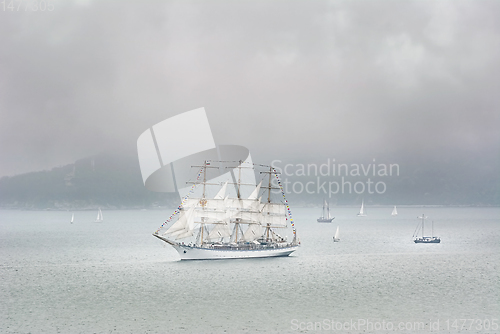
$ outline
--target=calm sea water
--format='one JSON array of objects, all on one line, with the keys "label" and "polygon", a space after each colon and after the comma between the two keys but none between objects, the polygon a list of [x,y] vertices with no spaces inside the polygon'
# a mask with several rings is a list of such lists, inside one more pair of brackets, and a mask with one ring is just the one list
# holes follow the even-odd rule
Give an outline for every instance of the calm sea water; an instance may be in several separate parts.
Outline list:
[{"label": "calm sea water", "polygon": [[[294,255],[286,258],[204,261],[180,261],[176,251],[150,235],[172,212],[162,211],[104,211],[104,223],[94,223],[96,212],[75,212],[75,223],[70,225],[71,212],[0,211],[0,333],[156,333],[289,332],[396,333],[499,333],[500,313],[500,208],[398,208],[399,216],[391,217],[392,208],[367,208],[368,217],[356,217],[358,208],[333,208],[336,218],[332,224],[315,223],[321,209],[295,208],[293,212],[302,246]],[[422,212],[434,220],[434,233],[442,238],[442,244],[414,244],[411,237]],[[332,243],[332,237],[338,225],[342,242]]]}]

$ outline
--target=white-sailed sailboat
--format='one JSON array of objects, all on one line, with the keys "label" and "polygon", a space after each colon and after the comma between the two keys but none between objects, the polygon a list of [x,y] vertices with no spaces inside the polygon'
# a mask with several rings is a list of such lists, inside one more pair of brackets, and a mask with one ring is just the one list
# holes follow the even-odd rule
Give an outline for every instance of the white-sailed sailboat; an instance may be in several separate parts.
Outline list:
[{"label": "white-sailed sailboat", "polygon": [[99,208],[98,210],[97,217],[95,221],[96,222],[103,222],[103,215],[101,209]]},{"label": "white-sailed sailboat", "polygon": [[367,215],[364,213],[364,201],[363,199],[359,213],[358,212],[357,216],[362,217],[363,217]]},{"label": "white-sailed sailboat", "polygon": [[339,232],[339,227],[338,225],[335,233],[335,234],[333,238],[333,241],[336,242],[340,241]]},{"label": "white-sailed sailboat", "polygon": [[[326,223],[331,223],[334,218],[335,220],[335,217],[332,217],[331,219],[330,214],[329,203],[324,199],[322,215],[321,217],[317,219],[317,222]],[[325,216],[325,212],[326,210],[326,214]]]},{"label": "white-sailed sailboat", "polygon": [[[299,245],[289,207],[283,193],[280,200],[271,199],[272,189],[282,189],[276,170],[269,166],[251,164],[239,161],[237,167],[230,167],[236,182],[227,181],[223,184],[215,182],[207,176],[207,169],[212,168],[220,169],[215,165],[229,162],[205,161],[201,168],[191,190],[174,213],[153,235],[176,249],[182,260],[194,260],[271,257],[287,256],[297,250]],[[241,169],[246,168],[257,169],[257,167],[269,168],[259,173],[263,178],[257,185],[241,181]],[[289,242],[286,236],[280,236],[275,229],[287,229],[289,224],[293,230],[293,239]],[[252,189],[250,195],[242,195],[242,186]],[[278,187],[274,186],[271,182],[274,178],[278,179]],[[216,195],[209,196],[210,190],[217,191]],[[174,217],[178,218],[174,223],[169,222]],[[267,199],[261,202],[262,196]],[[167,230],[162,232],[163,227]]]},{"label": "white-sailed sailboat", "polygon": [[391,214],[393,216],[397,216],[398,215],[397,210],[395,205]]},{"label": "white-sailed sailboat", "polygon": [[74,214],[73,212],[70,222],[72,224],[74,221]]}]

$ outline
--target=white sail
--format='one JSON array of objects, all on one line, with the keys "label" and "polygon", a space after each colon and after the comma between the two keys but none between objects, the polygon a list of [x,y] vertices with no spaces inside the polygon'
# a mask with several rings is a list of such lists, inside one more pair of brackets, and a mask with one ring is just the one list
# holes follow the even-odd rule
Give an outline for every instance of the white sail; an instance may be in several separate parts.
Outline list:
[{"label": "white sail", "polygon": [[97,217],[95,221],[96,222],[102,222],[103,220],[103,215],[101,209],[99,208],[98,210]]},{"label": "white sail", "polygon": [[269,225],[272,227],[281,228],[285,228],[287,227],[287,223],[286,216],[276,215],[268,215],[264,214],[262,215],[262,219],[261,221],[263,226]]},{"label": "white sail", "polygon": [[[221,222],[227,220],[227,214],[225,211],[219,210],[210,210],[199,208],[195,211],[194,216],[196,222],[213,223]],[[200,218],[201,219],[196,219],[196,218]]]},{"label": "white sail", "polygon": [[243,199],[233,198],[229,198],[225,200],[225,202],[226,208],[232,210],[242,210],[259,211],[260,209],[260,201],[257,199]]},{"label": "white sail", "polygon": [[187,201],[187,206],[196,206],[195,218],[201,218],[196,220],[197,221],[205,223],[219,222],[226,221],[229,217],[227,210],[227,198],[228,197],[224,198],[227,185],[227,181],[218,193],[214,199],[195,199]]},{"label": "white sail", "polygon": [[246,210],[253,211],[259,211],[260,205],[260,200],[258,199],[246,199],[248,200],[243,199],[242,202],[242,208]]},{"label": "white sail", "polygon": [[74,221],[74,214],[72,214],[71,221],[69,222],[73,223]]},{"label": "white sail", "polygon": [[339,227],[337,227],[334,237],[335,242],[336,241],[337,241],[341,240],[339,238]]},{"label": "white sail", "polygon": [[274,227],[281,227],[279,228],[287,227],[287,222],[285,206],[279,203],[264,203],[261,205],[262,209],[262,225],[266,225],[268,224]]},{"label": "white sail", "polygon": [[189,229],[191,230],[186,230],[182,233],[176,236],[176,239],[183,239],[187,238],[192,237],[194,233],[194,229]]},{"label": "white sail", "polygon": [[218,210],[223,211],[227,208],[226,207],[225,199],[209,199],[191,198],[193,199],[188,199],[184,202],[183,207],[184,208],[196,207],[200,210],[204,209],[211,210]]},{"label": "white sail", "polygon": [[180,230],[174,232],[170,234],[175,237],[177,239],[183,239],[188,238],[193,236],[195,229],[195,221],[194,223],[195,216],[194,211],[195,213],[195,208],[193,207],[188,210],[185,217],[185,220],[183,220],[184,228]]},{"label": "white sail", "polygon": [[258,194],[260,190],[262,183],[262,181],[261,181],[250,195],[248,198],[250,200],[257,200],[258,196]]},{"label": "white sail", "polygon": [[244,240],[248,241],[252,241],[256,240],[262,236],[263,232],[261,225],[253,224],[251,225],[249,225],[243,236]]},{"label": "white sail", "polygon": [[231,231],[228,224],[215,224],[208,236],[209,241],[210,240],[215,240],[231,236]]},{"label": "white sail", "polygon": [[215,199],[224,199],[226,195],[226,191],[228,182],[226,181],[222,187],[219,191],[214,198]]},{"label": "white sail", "polygon": [[364,201],[362,201],[362,204],[360,210],[358,214],[358,216],[366,216],[364,212]]},{"label": "white sail", "polygon": [[181,211],[178,219],[164,234],[165,235],[167,235],[172,234],[176,232],[181,231],[186,227],[187,227],[187,216],[186,211]]},{"label": "white sail", "polygon": [[179,215],[179,219],[163,234],[166,235],[168,234],[173,236],[177,235],[182,234],[182,231],[186,231],[194,228],[194,220],[193,213],[195,209],[195,207],[191,207],[188,211],[182,211]]},{"label": "white sail", "polygon": [[285,216],[286,214],[286,210],[284,205],[280,203],[263,203],[259,206],[261,207],[260,209],[263,213],[264,214],[268,213],[277,214]]},{"label": "white sail", "polygon": [[240,220],[239,223],[258,224],[260,224],[261,219],[262,221],[262,216],[261,212],[257,211],[234,211],[229,217],[231,221],[238,219]]},{"label": "white sail", "polygon": [[394,216],[398,215],[397,210],[395,205],[391,214],[393,216]]}]

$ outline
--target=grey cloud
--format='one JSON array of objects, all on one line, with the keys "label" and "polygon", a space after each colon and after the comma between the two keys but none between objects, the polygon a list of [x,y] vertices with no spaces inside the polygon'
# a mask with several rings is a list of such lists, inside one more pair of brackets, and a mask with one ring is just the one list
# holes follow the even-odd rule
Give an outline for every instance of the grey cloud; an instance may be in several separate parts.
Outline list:
[{"label": "grey cloud", "polygon": [[500,24],[494,14],[500,11],[500,3],[492,1],[311,1],[295,2],[273,1],[219,1],[121,2],[108,1],[81,3],[56,2],[52,13],[0,13],[0,86],[1,144],[2,166],[0,176],[53,167],[107,149],[134,145],[139,134],[151,125],[176,114],[205,106],[217,143],[245,145],[256,159],[338,156],[370,158],[385,154],[394,156],[430,154],[436,156],[449,151],[465,154],[469,151],[499,152],[499,96]]}]

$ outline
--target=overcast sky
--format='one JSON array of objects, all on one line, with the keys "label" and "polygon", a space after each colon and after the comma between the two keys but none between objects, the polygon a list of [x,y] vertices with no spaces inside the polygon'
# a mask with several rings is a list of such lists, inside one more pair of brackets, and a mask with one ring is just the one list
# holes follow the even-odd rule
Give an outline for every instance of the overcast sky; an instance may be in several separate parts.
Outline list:
[{"label": "overcast sky", "polygon": [[138,136],[149,127],[171,116],[204,106],[217,144],[239,144],[249,148],[255,160],[264,163],[276,158],[303,161],[333,158],[355,163],[368,159],[385,157],[395,162],[406,154],[422,158],[453,154],[467,158],[472,154],[498,157],[500,153],[500,1],[147,1],[53,1],[54,11],[0,10],[0,176],[52,168],[107,150],[135,147]]}]

